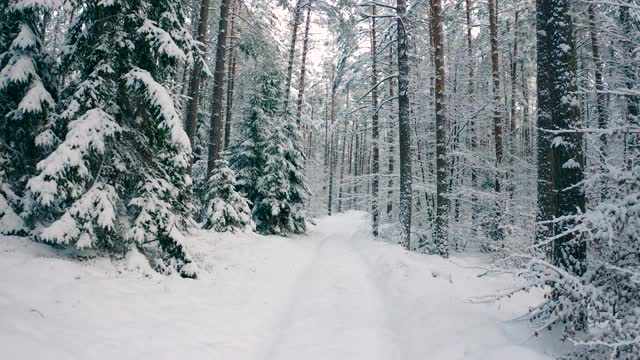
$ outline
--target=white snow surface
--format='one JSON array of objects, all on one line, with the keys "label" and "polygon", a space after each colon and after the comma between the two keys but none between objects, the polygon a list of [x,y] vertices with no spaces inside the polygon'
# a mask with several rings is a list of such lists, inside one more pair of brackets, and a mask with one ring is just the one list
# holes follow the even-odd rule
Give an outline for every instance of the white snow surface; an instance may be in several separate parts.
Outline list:
[{"label": "white snow surface", "polygon": [[541,300],[541,294],[523,294],[492,304],[472,304],[467,299],[512,286],[515,280],[506,275],[478,277],[480,257],[454,257],[450,260],[407,252],[398,246],[370,239],[366,213],[350,212],[318,220],[307,236],[287,238],[246,233],[217,233],[200,231],[185,239],[199,270],[199,280],[163,276],[152,272],[142,254],[133,251],[123,260],[94,259],[81,262],[66,258],[52,248],[17,237],[0,237],[0,359],[63,359],[67,360],[124,359],[327,360],[425,359],[436,360],[544,360],[553,358],[553,351],[544,338],[531,337],[528,322],[508,322]]}]

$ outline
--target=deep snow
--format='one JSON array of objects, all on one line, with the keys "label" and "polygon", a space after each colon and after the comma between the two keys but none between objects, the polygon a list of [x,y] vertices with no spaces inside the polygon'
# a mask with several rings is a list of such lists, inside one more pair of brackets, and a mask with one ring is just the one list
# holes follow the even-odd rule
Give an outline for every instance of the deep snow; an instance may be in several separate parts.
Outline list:
[{"label": "deep snow", "polygon": [[191,280],[161,276],[150,270],[139,254],[130,254],[125,261],[114,263],[103,258],[82,262],[66,259],[51,248],[16,237],[0,237],[0,359],[63,359],[67,360],[118,359],[219,359],[374,360],[378,359],[483,360],[534,360],[553,359],[553,350],[540,338],[531,338],[528,322],[508,322],[542,300],[540,294],[521,294],[494,304],[471,304],[468,299],[512,286],[515,280],[505,275],[498,277],[478,277],[480,257],[455,257],[449,260],[407,252],[400,247],[370,239],[366,213],[351,212],[319,220],[307,236],[288,238],[250,234],[220,234],[200,231],[187,239],[200,271],[200,280]]}]

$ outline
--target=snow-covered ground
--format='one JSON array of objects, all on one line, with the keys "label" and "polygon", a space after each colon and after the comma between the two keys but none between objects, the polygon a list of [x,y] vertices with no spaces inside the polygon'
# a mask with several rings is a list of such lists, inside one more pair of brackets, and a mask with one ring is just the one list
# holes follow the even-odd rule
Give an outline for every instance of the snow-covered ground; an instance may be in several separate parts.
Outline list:
[{"label": "snow-covered ground", "polygon": [[154,274],[135,253],[125,261],[116,263],[103,259],[80,262],[66,259],[48,247],[15,237],[0,238],[0,359],[63,359],[67,360],[118,359],[217,359],[376,360],[417,359],[534,360],[553,359],[553,351],[539,338],[531,338],[528,322],[508,322],[541,300],[539,294],[522,294],[494,304],[472,304],[467,299],[511,286],[514,280],[508,277],[477,277],[479,259],[455,257],[449,260],[407,252],[398,246],[372,240],[369,234],[366,213],[350,212],[319,220],[308,236],[290,238],[266,237],[253,234],[230,235],[200,232],[187,239],[200,269],[200,280],[191,280]]}]

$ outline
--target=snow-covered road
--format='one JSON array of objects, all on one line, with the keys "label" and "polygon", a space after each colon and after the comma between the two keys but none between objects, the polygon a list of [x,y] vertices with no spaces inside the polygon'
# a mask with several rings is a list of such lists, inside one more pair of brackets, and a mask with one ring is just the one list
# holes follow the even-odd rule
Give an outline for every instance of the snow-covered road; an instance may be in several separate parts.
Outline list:
[{"label": "snow-covered road", "polygon": [[553,358],[538,337],[524,342],[529,333],[528,324],[506,322],[540,300],[539,294],[520,295],[497,304],[470,304],[469,297],[486,294],[512,284],[511,278],[476,277],[480,271],[458,265],[473,265],[480,260],[472,258],[455,258],[451,261],[408,252],[398,246],[371,240],[366,213],[350,212],[319,220],[308,236],[294,238],[266,237],[253,234],[229,235],[200,232],[188,239],[200,269],[200,279],[195,281],[157,275],[148,269],[140,257],[133,256],[115,265],[107,260],[93,260],[81,263],[64,259],[49,248],[17,238],[0,238],[0,359],[117,359],[332,360],[420,359],[441,360],[540,360]]}]

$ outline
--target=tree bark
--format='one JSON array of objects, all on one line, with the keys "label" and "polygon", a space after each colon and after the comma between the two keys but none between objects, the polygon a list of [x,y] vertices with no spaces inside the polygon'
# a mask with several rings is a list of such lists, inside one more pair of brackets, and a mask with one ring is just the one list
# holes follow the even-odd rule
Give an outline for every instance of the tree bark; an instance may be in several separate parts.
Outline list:
[{"label": "tree bark", "polygon": [[398,77],[398,111],[399,133],[400,169],[400,196],[399,215],[402,232],[401,239],[402,243],[406,245],[407,249],[411,249],[412,194],[412,175],[410,107],[410,101],[408,93],[409,87],[409,67],[407,35],[406,31],[407,21],[407,10],[405,0],[397,0],[397,29]]},{"label": "tree bark", "polygon": [[187,105],[187,113],[185,121],[185,129],[189,139],[192,149],[195,149],[195,136],[197,125],[198,104],[200,96],[200,91],[202,79],[202,72],[206,56],[207,46],[207,38],[210,0],[202,0],[201,4],[197,35],[197,39],[199,46],[200,55],[194,65],[189,84],[188,95],[189,99]]},{"label": "tree bark", "polygon": [[[393,108],[389,110],[388,128],[387,132],[388,154],[388,174],[389,178],[388,183],[386,212],[388,217],[390,217],[393,207],[393,190],[394,183],[393,179],[394,175],[395,156],[394,158],[395,149],[394,145],[395,139],[394,135],[395,127],[395,121],[394,110]],[[391,76],[393,72],[392,70],[394,61],[393,51],[393,47],[389,47],[389,76]],[[389,81],[389,98],[391,99],[395,96],[394,92],[395,82],[392,77]]]},{"label": "tree bark", "polygon": [[224,149],[228,148],[230,141],[231,134],[232,112],[234,92],[235,85],[236,67],[235,47],[237,43],[235,36],[235,24],[238,10],[239,10],[239,0],[231,0],[233,3],[233,12],[231,18],[228,63],[229,65],[227,83],[227,91],[225,123]]},{"label": "tree bark", "polygon": [[[469,60],[468,81],[468,103],[473,105],[474,91],[474,87],[475,59],[473,55],[473,39],[471,19],[471,0],[465,0],[466,14],[467,44],[468,62]],[[472,234],[476,235],[477,227],[477,216],[476,212],[477,200],[477,196],[476,192],[477,186],[477,175],[476,164],[471,164],[471,187],[472,191],[471,195],[472,229]],[[472,153],[475,153],[477,148],[477,140],[475,120],[473,116],[469,121],[470,139],[470,144]]]},{"label": "tree bark", "polygon": [[371,82],[373,88],[371,92],[372,110],[372,176],[371,193],[372,229],[373,236],[378,236],[379,218],[379,123],[378,100],[378,91],[377,87],[378,83],[377,57],[376,30],[376,6],[373,5],[371,11],[371,26],[370,35],[372,67]]},{"label": "tree bark", "polygon": [[336,90],[334,82],[335,74],[332,70],[331,80],[332,85],[330,103],[330,120],[332,128],[330,132],[329,166],[328,191],[328,196],[327,211],[329,216],[333,215],[332,214],[333,194],[334,182],[334,176],[337,159],[336,149],[337,147],[335,142],[336,136],[333,126],[335,121],[335,101],[336,95],[335,90]]},{"label": "tree bark", "polygon": [[226,54],[226,47],[228,15],[230,0],[222,0],[220,7],[220,14],[218,34],[216,47],[215,66],[213,82],[211,118],[210,125],[211,123],[208,160],[208,171],[210,175],[214,171],[216,160],[220,159],[220,154],[224,144],[223,133],[224,129],[222,109],[224,85]]},{"label": "tree bark", "polygon": [[513,49],[510,66],[511,76],[511,88],[510,111],[510,137],[511,153],[514,157],[516,153],[515,149],[516,145],[516,130],[517,126],[516,121],[516,103],[517,105],[516,96],[517,70],[518,42],[518,27],[519,13],[516,9],[514,17],[513,42]]},{"label": "tree bark", "polygon": [[501,191],[501,171],[500,169],[503,158],[503,136],[502,113],[500,109],[500,71],[498,41],[498,29],[496,7],[497,0],[489,0],[488,3],[491,53],[492,73],[492,79],[493,105],[494,113],[493,117],[494,127],[494,139],[495,145],[496,167],[494,189],[497,197],[496,202],[496,213],[495,226],[493,230],[493,235],[494,239],[501,239],[502,237],[500,226],[500,220],[502,216],[501,204],[499,199]]},{"label": "tree bark", "polygon": [[343,138],[342,136],[341,153],[340,167],[339,180],[338,203],[338,213],[343,212],[343,206],[344,202],[343,197],[345,184],[344,186],[344,180],[345,158],[346,150],[347,128],[347,121],[344,121]]},{"label": "tree bark", "polygon": [[[625,63],[624,68],[625,81],[627,89],[633,91],[638,82],[638,69],[639,65],[636,59],[636,46],[633,40],[626,38],[623,42],[626,52],[624,56]],[[627,119],[628,125],[636,127],[640,125],[640,96],[631,94],[626,96],[627,106]],[[638,134],[630,134],[625,134],[625,153],[627,169],[631,169],[638,151]],[[625,6],[621,6],[619,10],[619,19],[625,33],[629,36],[639,31],[638,26],[632,18],[629,7]]]},{"label": "tree bark", "polygon": [[302,115],[302,111],[304,96],[305,87],[306,65],[306,61],[308,49],[309,36],[311,13],[311,3],[309,2],[307,10],[306,19],[305,29],[303,41],[303,47],[302,54],[300,75],[299,80],[299,90],[298,94],[296,116],[296,120],[298,127],[300,127]]},{"label": "tree bark", "polygon": [[436,133],[436,215],[434,231],[434,252],[445,257],[448,256],[448,209],[447,188],[448,184],[447,179],[447,148],[446,131],[447,127],[445,113],[445,70],[444,47],[442,4],[441,0],[432,0],[432,24],[433,38],[435,49],[435,56],[434,60],[435,68],[435,111]]},{"label": "tree bark", "polygon": [[294,10],[293,19],[291,39],[290,44],[288,58],[288,62],[286,78],[285,87],[285,95],[283,105],[283,113],[286,113],[288,111],[290,96],[291,85],[293,69],[294,58],[298,32],[298,26],[300,22],[300,18],[302,14],[302,0],[297,0]]},{"label": "tree bark", "polygon": [[[572,223],[553,221],[559,217],[575,215],[578,211],[583,212],[585,207],[585,196],[578,184],[583,180],[583,169],[582,134],[575,130],[579,127],[580,113],[574,97],[577,89],[576,78],[576,55],[571,18],[569,11],[569,0],[537,0],[537,61],[538,69],[545,69],[537,72],[538,110],[538,211],[537,220],[539,224],[536,236],[538,242],[561,233],[572,225]],[[569,234],[554,241],[549,252],[554,264],[573,274],[582,275],[586,267],[586,243]],[[560,135],[551,131],[561,131]]]},{"label": "tree bark", "polygon": [[[596,108],[599,128],[604,129],[607,127],[606,101],[606,96],[603,92],[604,88],[603,74],[604,70],[604,63],[601,58],[600,53],[600,48],[597,35],[597,25],[595,17],[595,4],[591,3],[588,6],[588,12],[590,27],[590,33],[592,49],[592,55],[595,67],[594,73],[596,85]],[[604,158],[607,139],[604,133],[601,137],[601,153]]]}]

